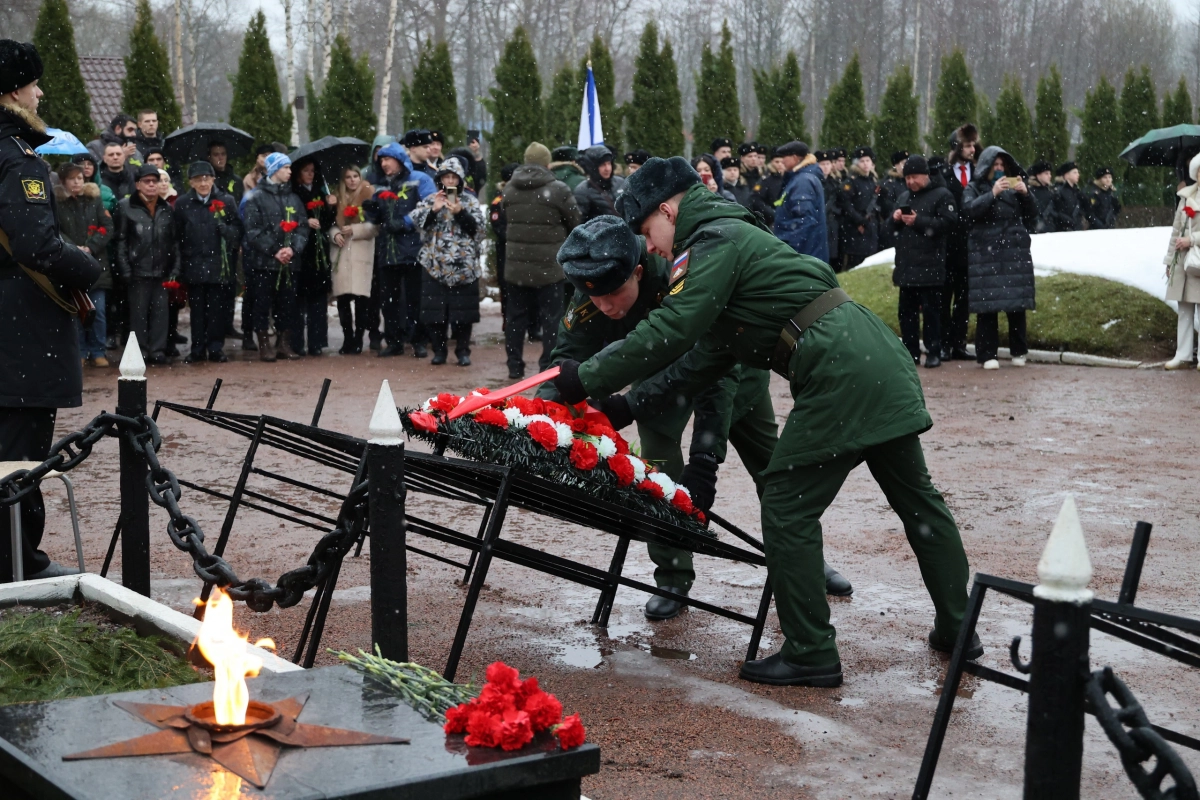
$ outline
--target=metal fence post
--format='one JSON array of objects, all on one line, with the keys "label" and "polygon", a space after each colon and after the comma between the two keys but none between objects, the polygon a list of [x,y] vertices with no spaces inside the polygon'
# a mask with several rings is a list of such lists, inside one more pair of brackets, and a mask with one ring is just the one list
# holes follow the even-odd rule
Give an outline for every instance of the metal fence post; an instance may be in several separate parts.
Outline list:
[{"label": "metal fence post", "polygon": [[1067,495],[1038,565],[1039,585],[1034,588],[1034,612],[1026,742],[1024,800],[1079,800],[1085,708],[1085,687],[1089,674],[1089,645],[1092,592],[1086,588],[1092,576],[1092,567],[1073,498]]},{"label": "metal fence post", "polygon": [[[149,527],[149,498],[146,481],[148,468],[140,454],[122,436],[119,440],[119,452],[122,531],[121,535],[122,585],[149,598],[150,592]],[[135,333],[131,331],[120,363],[116,414],[129,417],[140,417],[147,412],[147,384],[145,376],[146,368]]]},{"label": "metal fence post", "polygon": [[383,380],[369,427],[370,438],[367,445],[367,473],[369,484],[370,569],[372,639],[384,657],[399,662],[408,662],[406,551],[405,519],[404,514],[405,490],[403,481],[404,459],[403,431],[395,402],[387,380]]}]

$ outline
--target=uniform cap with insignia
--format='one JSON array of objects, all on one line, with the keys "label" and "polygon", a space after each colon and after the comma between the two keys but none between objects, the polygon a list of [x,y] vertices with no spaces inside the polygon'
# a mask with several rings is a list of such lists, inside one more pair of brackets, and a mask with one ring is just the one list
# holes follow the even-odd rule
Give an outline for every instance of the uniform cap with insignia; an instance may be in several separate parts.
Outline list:
[{"label": "uniform cap with insignia", "polygon": [[754,153],[758,143],[750,140],[739,145],[737,149],[737,154],[740,156],[744,156],[748,154]]},{"label": "uniform cap with insignia", "polygon": [[0,94],[6,94],[17,90],[41,78],[43,74],[43,64],[35,46],[30,43],[24,43],[9,39],[0,39]]},{"label": "uniform cap with insignia", "polygon": [[663,203],[692,186],[701,182],[700,176],[687,160],[679,156],[674,156],[668,159],[653,157],[626,180],[624,191],[617,201],[617,209],[633,231],[638,231],[646,219]]},{"label": "uniform cap with insignia", "polygon": [[601,296],[610,294],[618,289],[630,278],[640,259],[642,246],[638,238],[628,226],[618,217],[607,215],[595,218],[572,230],[558,252],[557,259],[566,276],[579,291],[590,296]]},{"label": "uniform cap with insignia", "polygon": [[733,143],[729,138],[719,137],[712,140],[709,152],[714,153],[719,149],[723,147],[733,148]]},{"label": "uniform cap with insignia", "polygon": [[803,158],[809,155],[809,149],[806,143],[797,140],[793,140],[776,148],[775,154],[780,157],[787,156],[793,156]]}]

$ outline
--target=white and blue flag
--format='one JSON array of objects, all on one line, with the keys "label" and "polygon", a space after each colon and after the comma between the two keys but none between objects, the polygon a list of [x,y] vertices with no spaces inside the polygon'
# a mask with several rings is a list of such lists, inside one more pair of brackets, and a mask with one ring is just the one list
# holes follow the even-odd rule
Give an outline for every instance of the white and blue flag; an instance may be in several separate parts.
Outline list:
[{"label": "white and blue flag", "polygon": [[600,109],[591,62],[587,62],[587,77],[583,100],[577,147],[580,153],[590,147],[604,144],[604,137],[602,127]]}]

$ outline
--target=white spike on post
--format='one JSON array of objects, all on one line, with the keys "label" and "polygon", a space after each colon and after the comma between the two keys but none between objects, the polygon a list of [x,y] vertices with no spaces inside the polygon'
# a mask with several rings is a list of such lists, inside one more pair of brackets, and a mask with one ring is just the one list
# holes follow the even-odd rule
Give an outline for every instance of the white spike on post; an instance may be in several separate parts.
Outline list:
[{"label": "white spike on post", "polygon": [[392,445],[403,443],[402,437],[403,429],[388,380],[383,380],[369,425],[370,441],[375,444]]},{"label": "white spike on post", "polygon": [[1035,596],[1044,599],[1078,604],[1088,602],[1093,598],[1093,592],[1087,588],[1092,576],[1092,567],[1073,495],[1067,494],[1038,565],[1039,585],[1034,588]]},{"label": "white spike on post", "polygon": [[400,662],[408,662],[406,552],[404,464],[403,428],[389,384],[385,379],[381,386],[369,426],[370,437],[366,449],[369,513],[372,640],[385,658]]},{"label": "white spike on post", "polygon": [[146,365],[141,353],[140,347],[135,332],[130,331],[126,346],[119,367],[121,379],[128,380],[145,380]]}]

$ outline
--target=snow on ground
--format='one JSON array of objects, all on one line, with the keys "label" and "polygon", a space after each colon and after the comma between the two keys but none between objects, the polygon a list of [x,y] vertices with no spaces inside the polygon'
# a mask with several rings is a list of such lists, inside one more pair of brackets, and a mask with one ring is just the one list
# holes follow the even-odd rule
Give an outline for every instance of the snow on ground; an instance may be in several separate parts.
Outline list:
[{"label": "snow on ground", "polygon": [[[1036,274],[1043,276],[1062,272],[1100,277],[1133,286],[1159,299],[1164,299],[1167,285],[1163,262],[1171,229],[1167,227],[1138,228],[1052,233],[1033,236],[1031,250]],[[895,249],[891,248],[869,257],[859,266],[894,265]]]}]

